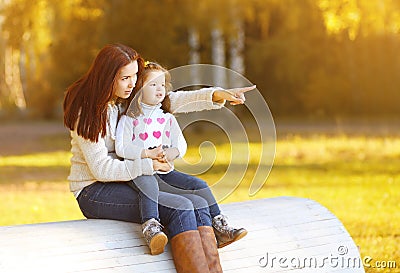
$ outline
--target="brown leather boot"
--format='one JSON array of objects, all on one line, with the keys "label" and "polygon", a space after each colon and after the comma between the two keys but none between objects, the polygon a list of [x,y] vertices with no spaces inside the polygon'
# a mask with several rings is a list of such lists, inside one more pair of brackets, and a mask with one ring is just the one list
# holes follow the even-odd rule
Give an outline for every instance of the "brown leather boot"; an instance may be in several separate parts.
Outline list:
[{"label": "brown leather boot", "polygon": [[209,273],[208,265],[202,244],[202,241],[198,230],[189,230],[181,233],[173,237],[170,241],[172,253],[173,258],[177,273]]},{"label": "brown leather boot", "polygon": [[219,255],[217,247],[217,243],[215,235],[213,229],[213,227],[209,226],[200,226],[198,228],[200,235],[204,251],[208,264],[209,272],[212,273],[219,273],[223,272],[222,269],[220,262]]}]

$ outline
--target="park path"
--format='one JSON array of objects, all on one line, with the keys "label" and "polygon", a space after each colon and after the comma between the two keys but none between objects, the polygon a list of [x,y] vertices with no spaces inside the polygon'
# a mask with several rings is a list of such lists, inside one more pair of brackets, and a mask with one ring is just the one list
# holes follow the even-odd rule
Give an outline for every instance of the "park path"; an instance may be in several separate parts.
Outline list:
[{"label": "park path", "polygon": [[[62,121],[34,121],[12,122],[0,122],[0,156],[25,154],[27,153],[51,151],[56,149],[61,150],[69,150],[70,146],[70,142],[68,130],[64,127]],[[384,120],[364,121],[360,120],[344,121],[318,122],[313,121],[275,120],[276,130],[278,138],[298,134],[303,135],[324,134],[333,135],[337,134],[352,135],[377,136],[400,135],[400,121],[396,120]]]},{"label": "park path", "polygon": [[55,149],[69,149],[69,134],[67,129],[63,126],[62,121],[39,121],[41,122],[33,121],[31,122],[25,121],[23,122],[9,122],[0,124],[0,156],[26,154],[26,153],[50,151]]}]

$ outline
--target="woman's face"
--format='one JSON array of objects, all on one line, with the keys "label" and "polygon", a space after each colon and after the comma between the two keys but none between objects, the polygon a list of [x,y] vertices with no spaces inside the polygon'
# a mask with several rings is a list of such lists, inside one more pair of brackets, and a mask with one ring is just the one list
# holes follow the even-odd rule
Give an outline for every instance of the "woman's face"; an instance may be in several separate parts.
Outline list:
[{"label": "woman's face", "polygon": [[136,60],[121,68],[117,74],[116,77],[113,88],[114,90],[114,97],[122,98],[123,99],[127,99],[130,95],[132,92],[137,80],[138,66],[138,64]]},{"label": "woman's face", "polygon": [[166,92],[165,85],[165,76],[164,72],[160,71],[153,71],[149,73],[148,74],[144,83],[142,91],[143,92],[142,97],[142,102],[149,105],[156,105],[164,100]]}]

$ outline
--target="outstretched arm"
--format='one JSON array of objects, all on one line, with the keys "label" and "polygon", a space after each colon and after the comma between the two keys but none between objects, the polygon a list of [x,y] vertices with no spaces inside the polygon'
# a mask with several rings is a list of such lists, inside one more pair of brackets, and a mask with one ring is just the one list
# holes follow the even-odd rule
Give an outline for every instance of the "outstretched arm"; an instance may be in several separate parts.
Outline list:
[{"label": "outstretched arm", "polygon": [[252,86],[240,88],[226,89],[215,90],[213,93],[213,97],[212,98],[213,102],[220,103],[224,103],[225,101],[229,101],[231,105],[235,105],[242,104],[245,102],[245,98],[244,93],[255,89],[257,87],[254,85]]},{"label": "outstretched arm", "polygon": [[216,87],[208,88],[204,88],[199,90],[193,91],[181,91],[171,92],[169,96],[171,103],[171,111],[174,113],[182,113],[199,111],[206,110],[219,109],[223,107],[226,101],[230,101],[231,105],[243,104],[245,100],[244,93],[249,91],[255,89],[255,85],[250,87],[248,87],[229,89],[224,89]]}]

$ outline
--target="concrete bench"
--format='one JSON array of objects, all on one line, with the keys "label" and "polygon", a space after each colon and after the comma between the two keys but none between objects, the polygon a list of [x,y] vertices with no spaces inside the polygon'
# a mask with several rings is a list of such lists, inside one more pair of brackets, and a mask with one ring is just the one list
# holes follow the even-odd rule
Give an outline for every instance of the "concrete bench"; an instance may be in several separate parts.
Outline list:
[{"label": "concrete bench", "polygon": [[[221,205],[223,211],[229,218],[229,222],[236,226],[242,226],[249,230],[248,235],[240,241],[219,250],[223,272],[243,272],[247,273],[260,272],[347,272],[351,273],[364,272],[358,250],[351,237],[338,219],[324,207],[310,199],[287,197],[272,198]],[[139,224],[108,220],[77,220],[72,221],[0,227],[0,272],[8,273],[17,272],[47,272],[51,273],[74,272],[176,272],[171,256],[171,251],[168,244],[164,253],[156,256],[150,255],[142,237]]]}]

